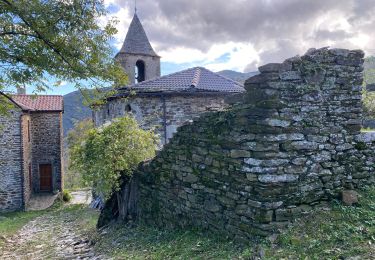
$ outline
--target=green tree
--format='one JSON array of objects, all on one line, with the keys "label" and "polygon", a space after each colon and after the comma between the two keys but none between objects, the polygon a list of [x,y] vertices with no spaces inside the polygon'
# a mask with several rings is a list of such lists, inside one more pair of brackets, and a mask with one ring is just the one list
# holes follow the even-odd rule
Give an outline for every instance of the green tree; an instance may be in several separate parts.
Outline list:
[{"label": "green tree", "polygon": [[375,117],[375,93],[373,92],[368,92],[366,89],[366,85],[369,84],[374,84],[375,82],[375,57],[370,57],[366,58],[365,62],[364,77],[364,84],[362,96],[363,96],[363,106],[365,114],[365,116],[373,118]]},{"label": "green tree", "polygon": [[95,191],[102,194],[107,198],[115,191],[119,190],[121,177],[126,176],[132,176],[133,172],[140,162],[155,156],[156,144],[156,139],[153,131],[142,130],[139,126],[137,122],[133,117],[127,116],[111,123],[111,124],[100,129],[92,129],[73,146],[70,150],[70,163],[72,169],[82,174],[83,178],[86,182],[95,185]]},{"label": "green tree", "polygon": [[[116,87],[124,85],[127,79],[122,69],[112,58],[112,52],[109,42],[116,32],[115,25],[117,21],[112,19],[99,25],[99,21],[105,21],[107,13],[102,0],[0,0],[0,91],[16,87],[35,86],[38,92],[50,88],[49,82],[51,78],[56,79],[55,86],[59,85],[61,80],[70,82],[80,89],[88,87],[96,89],[96,95],[100,94],[99,89],[111,86]],[[0,102],[0,111],[8,110]]]},{"label": "green tree", "polygon": [[89,118],[76,123],[75,122],[74,128],[68,132],[66,139],[66,146],[64,150],[64,163],[63,161],[64,167],[64,184],[65,188],[72,189],[77,188],[81,188],[85,186],[81,173],[69,168],[69,164],[70,158],[69,150],[74,149],[75,146],[80,143],[87,138],[89,131],[93,129],[94,127],[92,119]]}]

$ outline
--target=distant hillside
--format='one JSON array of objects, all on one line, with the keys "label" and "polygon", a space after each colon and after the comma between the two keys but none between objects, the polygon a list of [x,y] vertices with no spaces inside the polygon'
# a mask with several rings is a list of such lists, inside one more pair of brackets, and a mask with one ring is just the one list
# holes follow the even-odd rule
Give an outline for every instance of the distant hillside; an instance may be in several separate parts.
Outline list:
[{"label": "distant hillside", "polygon": [[[65,111],[63,117],[64,135],[66,135],[69,130],[73,128],[75,122],[77,122],[87,118],[91,118],[92,114],[91,109],[83,105],[83,99],[81,93],[78,91],[74,91],[64,96],[64,101]],[[242,73],[238,72],[229,70],[225,70],[217,73],[223,76],[231,79],[241,83],[242,84],[250,77],[259,73],[257,72]]]},{"label": "distant hillside", "polygon": [[259,72],[256,71],[254,72],[243,73],[230,70],[224,70],[217,73],[225,77],[229,78],[238,82],[242,84],[249,78],[253,76],[258,74]]},{"label": "distant hillside", "polygon": [[87,118],[91,118],[92,114],[91,113],[91,109],[83,105],[83,98],[80,92],[78,91],[74,91],[64,96],[64,112],[63,119],[64,135],[66,135],[70,129],[72,129],[74,125],[74,123],[82,120]]}]

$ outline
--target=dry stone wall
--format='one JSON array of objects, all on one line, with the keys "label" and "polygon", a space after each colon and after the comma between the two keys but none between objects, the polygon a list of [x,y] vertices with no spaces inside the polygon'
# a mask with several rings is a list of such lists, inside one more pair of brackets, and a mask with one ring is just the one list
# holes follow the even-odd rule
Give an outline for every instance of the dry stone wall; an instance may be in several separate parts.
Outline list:
[{"label": "dry stone wall", "polygon": [[[269,64],[259,68],[260,74],[249,79],[245,83],[246,93],[231,100],[236,104],[226,111],[207,114],[187,125],[180,127],[175,135],[154,160],[140,168],[135,175],[134,181],[138,182],[138,204],[135,210],[132,204],[128,218],[136,217],[147,223],[170,227],[194,226],[204,228],[242,239],[250,238],[255,234],[265,235],[285,226],[293,219],[307,213],[313,208],[338,195],[342,189],[351,189],[374,183],[374,137],[360,134],[362,113],[361,92],[364,52],[325,48],[309,50],[304,56],[291,58],[280,64]],[[102,215],[108,213],[108,207],[115,206],[112,197]]]}]

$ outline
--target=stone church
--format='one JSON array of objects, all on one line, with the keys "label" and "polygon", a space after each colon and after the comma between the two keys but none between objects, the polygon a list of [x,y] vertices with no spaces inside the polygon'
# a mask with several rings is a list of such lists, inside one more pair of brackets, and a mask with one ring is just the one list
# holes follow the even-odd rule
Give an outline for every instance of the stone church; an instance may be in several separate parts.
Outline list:
[{"label": "stone church", "polygon": [[[226,96],[245,91],[241,84],[201,67],[192,68],[160,77],[160,58],[151,46],[144,29],[136,13],[131,23],[123,45],[116,57],[129,77],[130,85],[119,90],[117,94],[109,98],[107,104],[93,112],[95,125],[99,126],[112,119],[124,116],[128,113],[132,113],[143,128],[148,129],[154,127],[159,135],[161,143],[165,144],[181,125],[207,111],[218,111],[226,107],[224,100]],[[129,94],[135,92],[135,95]]]},{"label": "stone church", "polygon": [[10,96],[0,92],[0,102],[8,102],[12,107],[10,111],[7,115],[0,115],[0,213],[5,212],[26,209],[29,201],[33,193],[51,193],[55,191],[61,191],[63,187],[62,156],[62,129],[63,96],[54,96],[14,95]]}]

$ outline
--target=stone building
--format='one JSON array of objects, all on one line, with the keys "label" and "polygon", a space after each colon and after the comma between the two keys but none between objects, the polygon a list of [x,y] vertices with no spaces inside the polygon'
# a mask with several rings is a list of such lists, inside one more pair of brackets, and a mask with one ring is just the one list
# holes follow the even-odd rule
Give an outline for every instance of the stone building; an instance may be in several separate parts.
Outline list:
[{"label": "stone building", "polygon": [[33,193],[50,192],[62,190],[63,186],[61,161],[62,163],[62,128],[63,96],[39,96],[35,97],[31,95],[16,95],[8,96],[0,91],[0,98],[1,102],[8,102],[12,107],[10,111],[7,115],[0,115],[0,212],[19,210],[27,208],[29,200]]},{"label": "stone building", "polygon": [[243,85],[201,67],[197,67],[160,77],[160,58],[153,49],[148,39],[137,14],[135,14],[122,47],[116,58],[121,64],[129,77],[130,85],[119,90],[117,94],[109,98],[107,104],[99,109],[95,110],[93,114],[95,125],[99,126],[115,118],[123,116],[131,112],[144,129],[155,128],[160,137],[161,143],[165,144],[179,126],[205,112],[221,110],[225,108],[224,98],[229,95],[245,91]]}]

